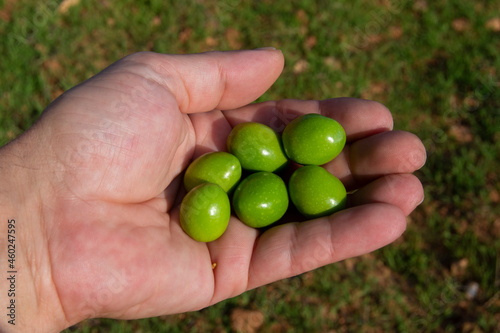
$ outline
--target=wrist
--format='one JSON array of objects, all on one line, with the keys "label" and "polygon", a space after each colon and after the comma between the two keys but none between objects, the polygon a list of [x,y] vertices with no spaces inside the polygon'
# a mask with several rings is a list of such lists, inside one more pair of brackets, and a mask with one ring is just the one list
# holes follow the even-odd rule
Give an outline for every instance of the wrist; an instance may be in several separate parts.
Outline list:
[{"label": "wrist", "polygon": [[30,133],[5,146],[0,149],[0,310],[0,332],[57,332],[68,326],[61,306],[57,296],[57,291],[52,281],[50,261],[43,213],[44,207],[43,196],[44,182],[38,174],[40,172],[33,158],[35,145],[31,145]]}]

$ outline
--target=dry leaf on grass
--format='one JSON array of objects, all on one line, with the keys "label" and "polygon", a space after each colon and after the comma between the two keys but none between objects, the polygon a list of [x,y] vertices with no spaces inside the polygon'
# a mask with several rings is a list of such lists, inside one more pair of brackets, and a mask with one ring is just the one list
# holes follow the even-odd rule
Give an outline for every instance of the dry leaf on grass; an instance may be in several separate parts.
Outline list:
[{"label": "dry leaf on grass", "polygon": [[454,20],[453,19],[452,26],[455,31],[461,32],[466,31],[470,29],[470,23],[467,19],[463,18],[459,18]]},{"label": "dry leaf on grass", "polygon": [[380,100],[380,96],[386,94],[389,89],[389,86],[387,82],[374,82],[370,83],[369,87],[361,93],[361,97],[365,99],[375,99],[377,96]]},{"label": "dry leaf on grass", "polygon": [[304,59],[300,59],[294,64],[293,69],[293,73],[298,74],[304,73],[309,67],[309,63]]},{"label": "dry leaf on grass", "polygon": [[8,0],[2,5],[4,6],[0,6],[0,20],[3,21],[7,22],[10,21],[11,17],[11,14],[14,8],[14,3],[15,5],[16,0]]},{"label": "dry leaf on grass", "polygon": [[207,36],[205,39],[205,44],[209,47],[213,47],[218,45],[218,40],[210,36]]},{"label": "dry leaf on grass", "polygon": [[62,14],[64,14],[69,11],[70,8],[79,4],[80,2],[80,0],[65,0],[59,5],[58,10],[58,12]]},{"label": "dry leaf on grass", "polygon": [[337,59],[331,56],[324,58],[324,64],[328,67],[334,70],[340,70],[342,67],[342,63]]},{"label": "dry leaf on grass", "polygon": [[313,35],[307,37],[304,44],[305,48],[309,50],[313,48],[317,43],[317,38]]},{"label": "dry leaf on grass", "polygon": [[264,321],[264,315],[260,311],[254,310],[248,310],[237,308],[232,311],[231,316],[231,326],[234,331],[244,333],[254,333],[263,325]]},{"label": "dry leaf on grass", "polygon": [[493,31],[498,32],[500,31],[500,17],[496,17],[491,19],[486,22],[486,28]]},{"label": "dry leaf on grass", "polygon": [[228,28],[225,33],[226,38],[230,47],[235,50],[239,49],[243,46],[240,40],[241,35],[239,31],[236,29],[232,28]]},{"label": "dry leaf on grass", "polygon": [[416,0],[413,5],[413,9],[416,11],[421,12],[426,12],[428,9],[428,4],[426,0]]},{"label": "dry leaf on grass", "polygon": [[458,124],[455,124],[450,127],[448,134],[458,142],[461,143],[468,143],[472,141],[473,137],[470,128],[466,126]]},{"label": "dry leaf on grass", "polygon": [[467,258],[463,258],[451,264],[451,269],[450,267],[451,275],[454,277],[459,277],[464,276],[467,270],[469,264],[469,260]]},{"label": "dry leaf on grass", "polygon": [[402,37],[403,33],[403,30],[401,26],[391,26],[389,29],[389,33],[390,37],[394,39],[398,39]]},{"label": "dry leaf on grass", "polygon": [[500,194],[496,189],[492,189],[489,194],[489,196],[490,200],[494,203],[496,203],[500,202]]}]

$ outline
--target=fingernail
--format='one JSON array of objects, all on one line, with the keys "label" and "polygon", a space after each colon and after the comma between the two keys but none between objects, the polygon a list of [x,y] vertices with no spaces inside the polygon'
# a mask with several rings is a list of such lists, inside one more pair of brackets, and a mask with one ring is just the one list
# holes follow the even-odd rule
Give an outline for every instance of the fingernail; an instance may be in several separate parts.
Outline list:
[{"label": "fingernail", "polygon": [[276,48],[272,47],[262,47],[254,49],[255,50],[277,50]]},{"label": "fingernail", "polygon": [[422,204],[424,202],[425,198],[425,193],[423,193],[422,198],[418,204],[415,206],[418,206]]}]

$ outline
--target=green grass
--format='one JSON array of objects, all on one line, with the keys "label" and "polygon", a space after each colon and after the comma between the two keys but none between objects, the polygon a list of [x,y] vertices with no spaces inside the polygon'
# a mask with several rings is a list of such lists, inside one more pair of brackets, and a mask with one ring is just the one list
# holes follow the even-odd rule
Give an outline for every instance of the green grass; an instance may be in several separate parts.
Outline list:
[{"label": "green grass", "polygon": [[[235,309],[258,310],[265,316],[261,331],[288,332],[364,331],[369,332],[500,332],[500,211],[498,198],[500,161],[500,32],[490,27],[493,19],[500,20],[498,1],[362,1],[262,0],[189,1],[133,0],[109,1],[83,0],[64,14],[58,12],[59,1],[4,0],[0,23],[0,144],[8,142],[28,128],[55,97],[129,53],[146,50],[170,53],[185,53],[270,46],[282,49],[287,64],[282,76],[260,100],[288,98],[317,99],[344,96],[361,97],[381,101],[393,111],[396,128],[415,132],[425,143],[428,153],[428,163],[418,174],[424,184],[426,199],[410,218],[407,233],[395,243],[372,254],[325,267],[309,273],[262,287],[198,312],[132,321],[97,319],[84,322],[67,331],[88,332],[167,332],[231,331],[231,315]],[[467,285],[478,282],[480,291],[472,300],[466,297]]]}]

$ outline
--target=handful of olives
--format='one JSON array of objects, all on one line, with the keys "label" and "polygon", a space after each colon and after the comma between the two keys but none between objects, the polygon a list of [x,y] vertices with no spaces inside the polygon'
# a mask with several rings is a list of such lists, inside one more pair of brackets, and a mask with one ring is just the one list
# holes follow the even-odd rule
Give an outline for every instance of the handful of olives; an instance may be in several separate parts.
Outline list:
[{"label": "handful of olives", "polygon": [[[305,114],[295,119],[287,125],[281,136],[269,127],[261,123],[251,122],[240,123],[233,128],[227,139],[228,152],[211,152],[197,158],[187,168],[184,177],[184,187],[188,192],[181,203],[180,214],[181,227],[189,236],[198,241],[209,242],[219,238],[227,228],[232,209],[241,221],[251,227],[258,228],[269,226],[283,217],[289,206],[289,200],[305,218],[315,218],[329,215],[344,208],[346,203],[346,190],[341,181],[320,166],[330,161],[340,154],[346,143],[346,134],[341,125],[333,119],[317,114]],[[302,166],[295,170],[286,184],[278,174],[288,166],[290,160]]]}]

